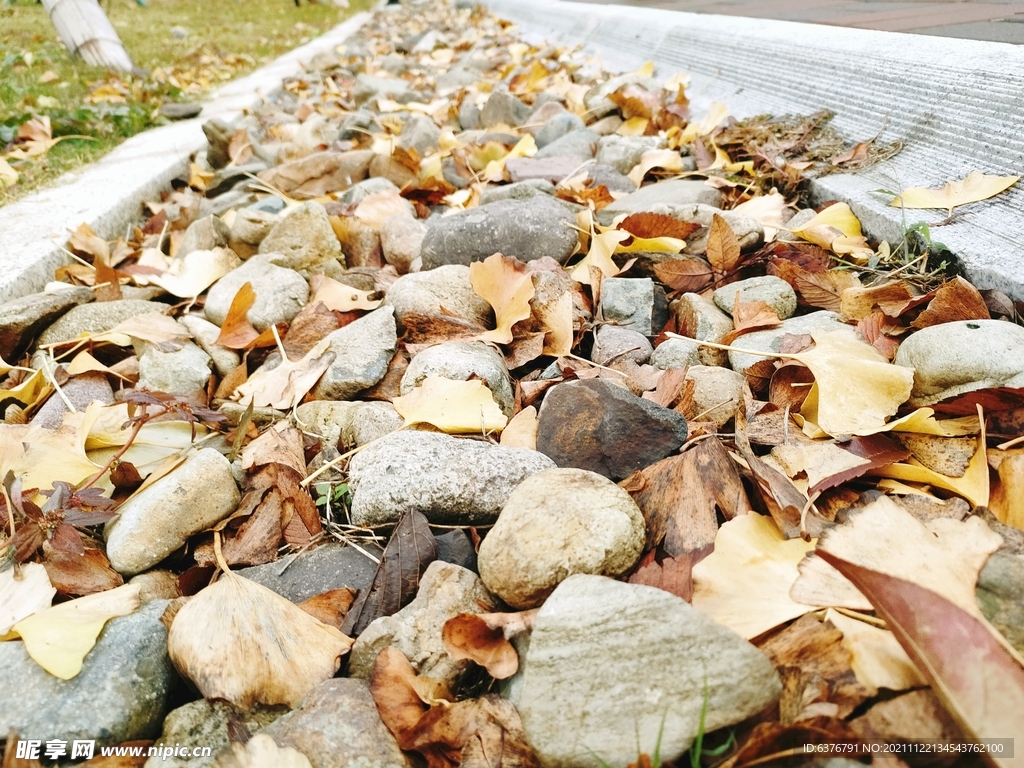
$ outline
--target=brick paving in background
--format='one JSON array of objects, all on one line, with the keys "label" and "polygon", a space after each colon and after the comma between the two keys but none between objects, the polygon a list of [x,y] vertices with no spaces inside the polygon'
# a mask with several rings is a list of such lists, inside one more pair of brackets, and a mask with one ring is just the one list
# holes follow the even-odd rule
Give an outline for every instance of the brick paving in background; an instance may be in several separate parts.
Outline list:
[{"label": "brick paving in background", "polygon": [[970,0],[637,0],[583,0],[602,4],[614,2],[620,4],[671,10],[762,18],[970,39],[1020,44],[1024,44],[1024,0],[985,0],[977,2]]}]

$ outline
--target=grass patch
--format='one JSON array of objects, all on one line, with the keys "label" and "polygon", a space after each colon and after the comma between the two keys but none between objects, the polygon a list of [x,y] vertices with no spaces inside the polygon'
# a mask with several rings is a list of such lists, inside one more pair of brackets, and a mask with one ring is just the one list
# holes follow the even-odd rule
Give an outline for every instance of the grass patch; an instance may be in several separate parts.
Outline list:
[{"label": "grass patch", "polygon": [[354,13],[371,7],[375,0],[351,0],[351,9],[339,9],[327,0],[323,4],[295,6],[293,0],[148,0],[148,7],[140,7],[132,0],[109,0],[103,7],[140,72],[120,77],[70,58],[42,6],[31,0],[17,0],[9,5],[0,0],[0,156],[13,139],[20,125],[36,116],[49,116],[55,136],[78,134],[93,137],[94,141],[71,139],[59,143],[43,156],[9,161],[19,174],[19,183],[4,190],[0,185],[1,206],[101,156],[128,137],[165,121],[156,114],[163,102],[197,100],[224,83],[248,72],[321,34]]}]

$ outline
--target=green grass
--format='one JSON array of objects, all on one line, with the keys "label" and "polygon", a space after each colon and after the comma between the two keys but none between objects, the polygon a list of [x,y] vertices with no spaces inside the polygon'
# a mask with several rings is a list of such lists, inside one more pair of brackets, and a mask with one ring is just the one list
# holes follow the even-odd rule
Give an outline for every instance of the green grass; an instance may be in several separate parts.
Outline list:
[{"label": "green grass", "polygon": [[[108,0],[103,7],[136,65],[149,74],[118,77],[69,57],[42,6],[31,0],[17,0],[9,6],[0,0],[0,156],[20,125],[38,114],[50,116],[54,136],[78,134],[94,137],[94,141],[71,139],[56,144],[45,156],[9,162],[19,173],[19,184],[5,190],[0,187],[0,206],[54,180],[64,173],[96,159],[132,135],[164,121],[155,114],[164,101],[195,101],[210,91],[326,31],[350,15],[373,5],[373,0],[351,0],[351,9],[339,9],[327,0],[323,4],[295,6],[293,0],[148,0],[149,7],[140,7],[132,0]],[[123,91],[124,101],[89,100],[90,92],[107,81]],[[173,26],[189,31],[183,40],[171,35]]]}]

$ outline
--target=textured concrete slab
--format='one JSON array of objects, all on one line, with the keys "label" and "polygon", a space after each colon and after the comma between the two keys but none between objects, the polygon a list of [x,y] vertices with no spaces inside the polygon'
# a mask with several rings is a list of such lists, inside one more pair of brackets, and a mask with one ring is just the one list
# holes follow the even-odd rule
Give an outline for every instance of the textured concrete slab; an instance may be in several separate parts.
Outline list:
[{"label": "textured concrete slab", "polygon": [[1024,16],[1016,23],[1006,20],[995,22],[979,22],[909,30],[913,33],[939,36],[949,38],[996,41],[1020,45],[1024,43],[1024,22]]},{"label": "textured concrete slab", "polygon": [[230,120],[279,87],[283,78],[300,72],[302,65],[318,53],[332,50],[353,34],[369,19],[370,13],[360,13],[307,44],[284,55],[247,76],[232,82],[210,95],[199,117],[150,130],[131,138],[95,163],[62,177],[55,186],[43,189],[0,209],[0,303],[40,290],[53,278],[54,270],[70,261],[61,248],[71,231],[85,221],[102,237],[110,239],[124,233],[127,226],[138,219],[143,201],[156,198],[172,179],[186,171],[190,155],[207,145],[200,125],[216,115]]},{"label": "textured concrete slab", "polygon": [[[893,159],[856,174],[836,174],[813,182],[814,199],[848,201],[872,236],[898,243],[906,226],[921,221],[935,223],[945,218],[945,211],[902,211],[888,206],[890,197],[876,190],[940,185],[974,171],[1019,176],[1024,170],[1024,137],[1019,116],[1024,113],[1024,48],[1000,43],[959,40],[954,46],[943,38],[760,19],[695,14],[644,8],[533,0],[484,0],[493,11],[517,23],[525,38],[583,45],[611,70],[630,71],[653,59],[658,75],[666,77],[681,69],[692,74],[692,107],[699,116],[714,100],[725,102],[735,116],[805,113],[826,108],[836,112],[835,125],[851,140],[867,140],[884,128],[883,140],[902,140],[907,147]],[[1024,300],[1024,183],[997,198],[961,208],[971,213],[933,234],[959,256],[970,279],[979,287],[1003,290],[1018,300]]]}]

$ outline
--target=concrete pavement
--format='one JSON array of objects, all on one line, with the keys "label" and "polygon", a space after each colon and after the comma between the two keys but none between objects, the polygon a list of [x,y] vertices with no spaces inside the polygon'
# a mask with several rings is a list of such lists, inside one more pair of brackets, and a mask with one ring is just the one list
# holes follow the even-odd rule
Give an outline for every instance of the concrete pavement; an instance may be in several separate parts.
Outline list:
[{"label": "concrete pavement", "polygon": [[[955,38],[1024,44],[1024,3],[1020,0],[983,0],[979,2],[946,0],[614,0],[618,4],[658,9],[782,20],[886,31],[905,32]],[[587,2],[607,4],[613,0],[583,0]]]}]

